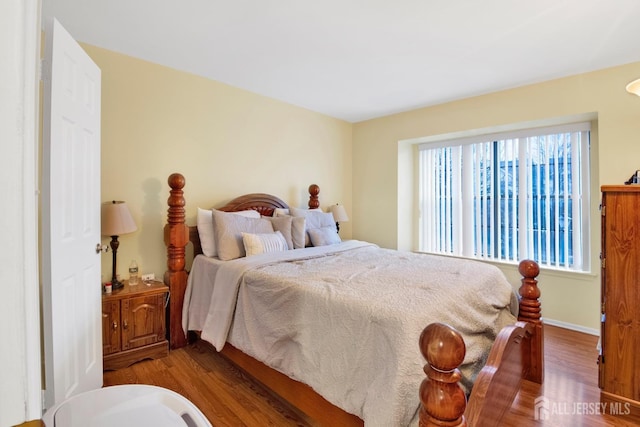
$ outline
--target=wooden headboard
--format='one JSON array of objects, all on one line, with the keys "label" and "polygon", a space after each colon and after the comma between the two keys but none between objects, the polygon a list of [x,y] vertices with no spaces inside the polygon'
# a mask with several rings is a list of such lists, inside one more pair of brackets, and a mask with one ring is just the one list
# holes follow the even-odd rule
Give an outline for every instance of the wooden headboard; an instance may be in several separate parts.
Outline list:
[{"label": "wooden headboard", "polygon": [[[167,247],[167,270],[164,276],[164,282],[169,286],[171,294],[169,314],[170,345],[172,349],[182,347],[187,343],[182,330],[182,308],[187,281],[188,273],[186,269],[186,247],[190,241],[193,246],[194,257],[202,252],[197,226],[188,226],[185,222],[185,202],[183,189],[185,185],[185,179],[182,174],[174,173],[168,177],[168,183],[171,189],[168,201],[168,221],[164,229],[164,240]],[[289,207],[284,201],[277,197],[266,193],[251,193],[234,198],[225,205],[216,209],[228,212],[234,212],[252,209],[257,211],[264,216],[271,216],[276,208],[288,209]],[[309,187],[309,198],[308,205],[311,210],[319,207],[318,195],[320,190],[318,185],[312,183]]]}]

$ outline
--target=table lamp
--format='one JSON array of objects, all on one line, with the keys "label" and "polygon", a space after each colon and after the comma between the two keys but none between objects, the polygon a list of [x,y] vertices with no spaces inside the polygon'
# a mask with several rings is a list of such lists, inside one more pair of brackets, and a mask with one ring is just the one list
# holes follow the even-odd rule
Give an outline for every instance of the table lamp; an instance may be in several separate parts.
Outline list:
[{"label": "table lamp", "polygon": [[329,210],[333,215],[336,225],[337,232],[339,233],[339,223],[342,222],[348,222],[349,218],[343,205],[335,204],[337,205],[332,205],[329,209]]},{"label": "table lamp", "polygon": [[125,202],[123,201],[111,201],[102,203],[101,212],[101,232],[103,236],[111,236],[111,240],[110,244],[112,251],[112,289],[115,290],[123,287],[123,283],[118,281],[116,272],[117,270],[117,250],[119,246],[118,236],[136,231],[137,227]]}]

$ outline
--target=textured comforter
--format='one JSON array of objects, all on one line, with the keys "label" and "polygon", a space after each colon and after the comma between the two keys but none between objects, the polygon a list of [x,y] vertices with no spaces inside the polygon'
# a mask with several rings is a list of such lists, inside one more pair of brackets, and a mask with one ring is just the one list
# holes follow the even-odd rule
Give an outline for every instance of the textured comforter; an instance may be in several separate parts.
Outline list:
[{"label": "textured comforter", "polygon": [[[203,274],[194,263],[185,301],[185,329],[202,329],[202,338],[211,342],[220,350],[226,340],[246,353],[293,378],[309,385],[330,402],[363,419],[366,426],[405,426],[416,422],[419,403],[418,390],[424,375],[422,369],[424,362],[418,347],[418,338],[423,328],[431,322],[443,322],[454,326],[463,336],[468,348],[462,371],[468,386],[482,366],[495,337],[502,327],[515,321],[513,311],[517,304],[511,286],[497,268],[484,263],[383,249],[363,242],[349,241],[333,247],[312,248],[263,255],[219,263]],[[194,278],[209,277],[209,284],[198,290]],[[203,302],[201,294],[211,294],[211,299]],[[212,264],[202,259],[198,264]]]}]

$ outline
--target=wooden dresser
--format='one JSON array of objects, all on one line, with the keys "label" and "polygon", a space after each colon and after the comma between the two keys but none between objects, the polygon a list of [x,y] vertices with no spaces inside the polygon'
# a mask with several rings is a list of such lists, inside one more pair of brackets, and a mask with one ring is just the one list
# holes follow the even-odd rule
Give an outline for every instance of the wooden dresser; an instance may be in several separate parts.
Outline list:
[{"label": "wooden dresser", "polygon": [[153,281],[131,286],[125,280],[124,287],[110,294],[103,294],[102,301],[103,357],[104,370],[118,369],[147,358],[156,358],[166,356],[168,352],[168,342],[166,336],[166,318],[165,309],[169,288],[161,282]]},{"label": "wooden dresser", "polygon": [[602,186],[601,224],[602,226],[601,281],[601,352],[599,358],[599,385],[603,402],[613,402],[624,413],[630,411],[635,415],[640,414],[640,185]]}]

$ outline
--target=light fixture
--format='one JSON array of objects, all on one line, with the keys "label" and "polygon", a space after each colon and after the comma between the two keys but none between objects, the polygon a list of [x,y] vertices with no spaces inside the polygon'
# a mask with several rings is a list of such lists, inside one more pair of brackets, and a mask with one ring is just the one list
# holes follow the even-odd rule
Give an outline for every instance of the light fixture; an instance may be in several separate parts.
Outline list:
[{"label": "light fixture", "polygon": [[110,202],[103,202],[101,210],[101,232],[103,236],[111,236],[111,240],[110,244],[112,251],[112,289],[115,290],[123,286],[123,283],[117,280],[117,250],[119,246],[118,236],[136,231],[137,227],[125,202],[123,201],[112,201]]},{"label": "light fixture", "polygon": [[339,233],[339,223],[342,222],[348,222],[349,218],[343,205],[335,204],[337,205],[332,205],[329,209],[329,210],[333,215],[336,225],[337,232]]},{"label": "light fixture", "polygon": [[627,84],[626,88],[627,92],[640,96],[640,79],[637,79]]}]

